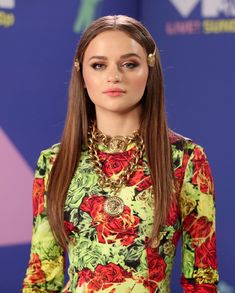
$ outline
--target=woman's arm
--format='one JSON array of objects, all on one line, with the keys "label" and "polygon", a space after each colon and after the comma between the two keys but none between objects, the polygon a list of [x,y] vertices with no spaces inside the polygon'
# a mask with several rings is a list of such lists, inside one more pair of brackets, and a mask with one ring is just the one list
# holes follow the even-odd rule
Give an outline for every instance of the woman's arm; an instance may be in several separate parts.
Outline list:
[{"label": "woman's arm", "polygon": [[64,251],[57,243],[50,228],[46,213],[46,189],[48,178],[48,174],[52,164],[53,157],[50,150],[42,152],[38,160],[33,187],[33,231],[32,238],[30,259],[23,285],[23,293],[44,292],[61,292],[64,281]]},{"label": "woman's arm", "polygon": [[187,161],[183,183],[180,198],[180,203],[182,226],[182,275],[181,282],[184,292],[212,292],[217,292],[218,274],[217,267],[215,221],[215,198],[213,181],[210,168],[205,154],[203,148],[190,142],[186,148],[183,162]]}]

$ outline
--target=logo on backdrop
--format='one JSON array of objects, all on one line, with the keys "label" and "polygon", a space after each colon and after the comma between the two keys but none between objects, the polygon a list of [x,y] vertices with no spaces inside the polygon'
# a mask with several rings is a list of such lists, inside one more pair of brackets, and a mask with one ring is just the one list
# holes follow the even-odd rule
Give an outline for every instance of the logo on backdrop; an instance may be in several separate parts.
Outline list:
[{"label": "logo on backdrop", "polygon": [[[165,25],[166,34],[171,35],[180,35],[205,34],[212,34],[235,33],[235,0],[168,0],[178,13],[180,19],[176,21],[167,21]],[[194,16],[197,12],[197,17]]]},{"label": "logo on backdrop", "polygon": [[14,13],[10,12],[15,8],[15,0],[0,0],[0,27],[7,28],[9,28],[13,26],[15,22],[15,17]]},{"label": "logo on backdrop", "polygon": [[81,0],[80,4],[78,8],[77,16],[73,27],[73,31],[76,33],[81,33],[95,18],[98,4],[104,0]]}]

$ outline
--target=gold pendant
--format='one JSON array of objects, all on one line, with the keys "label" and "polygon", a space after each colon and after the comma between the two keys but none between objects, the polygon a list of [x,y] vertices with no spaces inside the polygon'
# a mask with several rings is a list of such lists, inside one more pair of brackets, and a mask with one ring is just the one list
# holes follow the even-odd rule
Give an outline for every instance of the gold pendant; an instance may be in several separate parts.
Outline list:
[{"label": "gold pendant", "polygon": [[112,196],[108,198],[105,201],[104,205],[104,209],[105,213],[113,217],[118,216],[123,213],[124,207],[124,203],[122,199],[116,196]]},{"label": "gold pendant", "polygon": [[116,137],[112,137],[109,142],[109,148],[112,153],[121,152],[125,151],[127,146],[127,143],[124,137],[120,136],[114,136]]}]

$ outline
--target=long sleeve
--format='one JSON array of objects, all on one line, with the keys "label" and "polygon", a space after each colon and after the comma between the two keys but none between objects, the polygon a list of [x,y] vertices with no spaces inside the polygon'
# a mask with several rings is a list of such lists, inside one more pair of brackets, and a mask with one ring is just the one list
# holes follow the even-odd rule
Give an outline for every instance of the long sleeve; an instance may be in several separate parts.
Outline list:
[{"label": "long sleeve", "polygon": [[46,194],[46,189],[48,178],[48,173],[51,167],[53,157],[50,150],[42,152],[38,161],[33,186],[33,227],[31,248],[30,259],[23,285],[22,293],[45,292],[61,292],[64,281],[64,253],[60,246],[57,243],[50,228],[46,213],[46,202],[45,198]]},{"label": "long sleeve", "polygon": [[212,293],[217,292],[218,275],[216,250],[215,217],[215,198],[213,181],[210,168],[205,154],[203,148],[190,142],[186,148],[183,161],[186,165],[183,183],[180,196],[180,203],[182,230],[182,274],[181,283],[185,293],[194,292],[208,292]]}]

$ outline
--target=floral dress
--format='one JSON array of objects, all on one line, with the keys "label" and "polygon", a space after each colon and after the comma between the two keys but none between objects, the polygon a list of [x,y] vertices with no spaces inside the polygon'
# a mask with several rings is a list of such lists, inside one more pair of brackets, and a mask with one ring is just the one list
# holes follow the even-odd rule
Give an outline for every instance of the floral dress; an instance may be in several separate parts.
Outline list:
[{"label": "floral dress", "polygon": [[[58,144],[42,152],[38,161],[33,188],[33,230],[30,260],[23,286],[23,293],[40,292],[70,292],[77,293],[84,292],[137,293],[170,292],[170,278],[178,240],[182,236],[182,273],[181,282],[184,292],[217,292],[218,273],[217,268],[215,228],[215,203],[213,182],[209,165],[203,148],[189,140],[173,134],[171,140],[172,152],[175,176],[181,192],[176,193],[169,210],[168,218],[159,235],[158,240],[150,247],[148,243],[153,225],[153,200],[150,174],[146,158],[139,160],[138,167],[132,174],[127,184],[123,186],[119,194],[125,204],[123,213],[116,217],[111,217],[104,212],[104,201],[109,195],[109,188],[101,189],[97,183],[98,177],[93,168],[86,148],[83,149],[79,164],[71,182],[68,192],[64,210],[64,224],[69,240],[67,251],[69,260],[69,282],[64,287],[64,279],[65,261],[64,252],[54,239],[48,222],[46,210],[46,192],[49,173],[59,149]],[[114,178],[124,170],[133,156],[135,147],[132,142],[124,152],[112,154],[104,147],[100,145],[98,153],[103,172],[108,176]]]}]

